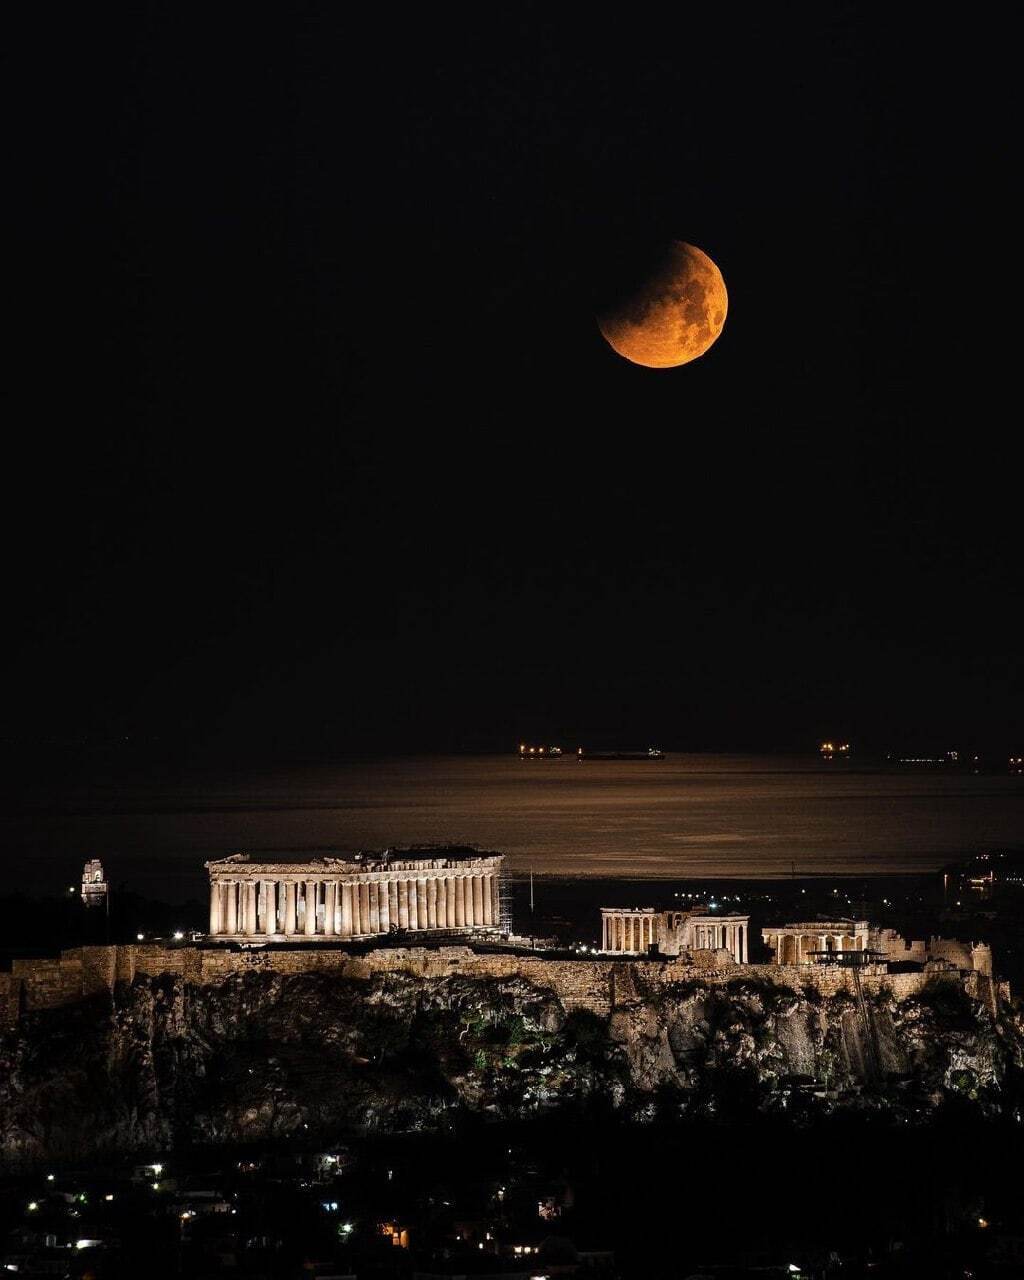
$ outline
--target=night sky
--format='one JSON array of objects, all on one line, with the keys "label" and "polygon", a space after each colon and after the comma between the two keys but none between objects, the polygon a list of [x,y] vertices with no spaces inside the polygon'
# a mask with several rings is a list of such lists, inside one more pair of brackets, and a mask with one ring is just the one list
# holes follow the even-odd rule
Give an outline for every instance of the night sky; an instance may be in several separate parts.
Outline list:
[{"label": "night sky", "polygon": [[[5,481],[7,640],[5,734],[11,741],[156,739],[197,757],[510,748],[524,737],[686,749],[805,748],[832,733],[866,745],[1021,746],[1021,646],[1018,247],[1009,37],[977,6],[951,26],[851,4],[615,10],[536,5],[380,8],[356,21],[341,4],[224,7],[157,4],[26,12],[7,77],[8,391]],[[724,335],[705,357],[678,370],[646,371],[621,360],[601,340],[593,315],[672,236],[700,245],[722,268],[731,304]]]}]

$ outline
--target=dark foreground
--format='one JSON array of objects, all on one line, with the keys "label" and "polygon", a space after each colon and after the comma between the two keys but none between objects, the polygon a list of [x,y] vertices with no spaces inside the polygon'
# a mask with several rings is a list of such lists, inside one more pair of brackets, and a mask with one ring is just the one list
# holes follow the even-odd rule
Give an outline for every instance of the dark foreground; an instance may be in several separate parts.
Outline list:
[{"label": "dark foreground", "polygon": [[927,1277],[972,1280],[1020,1275],[1024,1260],[1024,1217],[1012,1168],[1020,1135],[1019,1123],[965,1124],[952,1113],[928,1131],[906,1131],[876,1120],[834,1118],[801,1128],[768,1119],[754,1124],[682,1123],[659,1118],[639,1129],[596,1107],[586,1114],[511,1125],[468,1120],[444,1136],[362,1138],[325,1149],[266,1146],[179,1153],[152,1169],[135,1162],[54,1167],[5,1181],[0,1209],[8,1273],[81,1277],[238,1277],[289,1280],[309,1277],[518,1276],[653,1277]]}]

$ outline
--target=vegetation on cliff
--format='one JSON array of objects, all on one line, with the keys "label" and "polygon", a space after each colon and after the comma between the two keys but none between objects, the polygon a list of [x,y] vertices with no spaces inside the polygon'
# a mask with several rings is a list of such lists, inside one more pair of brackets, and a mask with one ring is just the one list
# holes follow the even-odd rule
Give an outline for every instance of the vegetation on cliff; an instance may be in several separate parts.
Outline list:
[{"label": "vegetation on cliff", "polygon": [[444,1128],[469,1112],[510,1120],[565,1109],[610,1108],[641,1123],[659,1117],[783,1113],[798,1116],[845,1108],[887,1110],[913,1121],[957,1105],[990,1114],[1017,1108],[1021,1094],[1022,1024],[1015,1011],[993,1014],[955,985],[938,984],[907,1000],[878,994],[862,1010],[851,996],[791,991],[743,977],[723,987],[692,980],[616,1007],[609,1018],[563,1006],[553,994],[520,978],[484,979],[459,976],[426,980],[399,973],[354,979],[316,971],[292,976],[256,971],[197,988],[171,975],[142,979],[77,1005],[26,1014],[0,1050],[0,1148],[7,1159],[70,1158],[98,1152],[169,1148],[181,1144],[310,1139],[355,1132],[403,1132]]}]

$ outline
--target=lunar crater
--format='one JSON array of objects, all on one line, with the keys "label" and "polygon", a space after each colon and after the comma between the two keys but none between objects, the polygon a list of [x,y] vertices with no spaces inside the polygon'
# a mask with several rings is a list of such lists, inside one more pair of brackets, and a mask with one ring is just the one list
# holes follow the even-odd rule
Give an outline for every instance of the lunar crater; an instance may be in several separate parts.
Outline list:
[{"label": "lunar crater", "polygon": [[700,248],[676,240],[669,246],[661,263],[635,290],[601,313],[598,322],[601,333],[616,352],[636,364],[654,368],[677,367],[703,355],[717,339],[723,329],[728,307],[727,294],[723,278],[716,264]]}]

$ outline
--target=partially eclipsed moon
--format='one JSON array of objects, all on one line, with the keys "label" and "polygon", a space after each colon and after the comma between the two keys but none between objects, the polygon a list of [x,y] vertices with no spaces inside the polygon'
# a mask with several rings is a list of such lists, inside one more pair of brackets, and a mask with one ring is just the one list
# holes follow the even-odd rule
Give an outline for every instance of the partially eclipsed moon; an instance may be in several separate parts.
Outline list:
[{"label": "partially eclipsed moon", "polygon": [[632,362],[651,368],[676,367],[702,356],[718,338],[725,322],[728,299],[723,277],[715,263],[698,248],[682,241],[672,241],[660,264],[634,292],[601,313],[598,322],[601,333],[616,352]]}]

